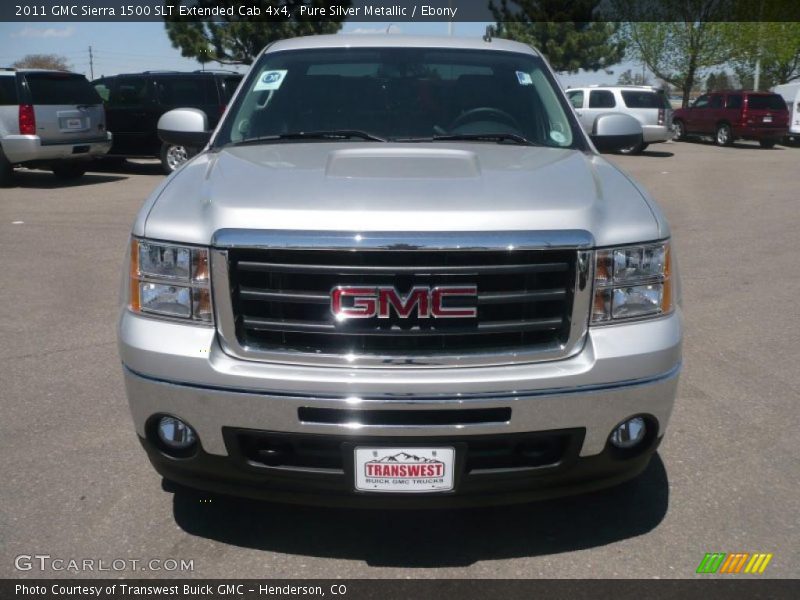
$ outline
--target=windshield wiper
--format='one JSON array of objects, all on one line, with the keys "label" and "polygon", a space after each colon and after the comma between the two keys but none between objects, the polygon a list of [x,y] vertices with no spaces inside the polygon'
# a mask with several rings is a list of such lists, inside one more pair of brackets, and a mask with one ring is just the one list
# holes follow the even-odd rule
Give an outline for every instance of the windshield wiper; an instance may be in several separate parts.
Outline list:
[{"label": "windshield wiper", "polygon": [[475,133],[473,134],[446,134],[436,135],[429,137],[407,138],[398,138],[393,141],[400,142],[417,142],[440,141],[477,141],[496,142],[498,143],[507,141],[525,145],[543,145],[531,141],[523,136],[512,133]]},{"label": "windshield wiper", "polygon": [[431,138],[434,141],[488,141],[501,142],[508,141],[526,145],[539,145],[518,134],[510,133],[477,133],[473,134],[462,134],[436,135]]},{"label": "windshield wiper", "polygon": [[286,140],[343,140],[356,138],[368,141],[386,142],[386,139],[364,131],[358,130],[332,130],[328,131],[317,131],[295,132],[255,137],[242,140],[231,144],[235,146],[265,143]]}]

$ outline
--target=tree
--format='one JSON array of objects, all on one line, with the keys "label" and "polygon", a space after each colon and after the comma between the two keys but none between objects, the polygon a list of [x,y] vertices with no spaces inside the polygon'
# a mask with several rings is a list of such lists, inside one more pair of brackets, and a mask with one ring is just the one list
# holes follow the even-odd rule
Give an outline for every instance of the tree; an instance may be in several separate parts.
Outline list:
[{"label": "tree", "polygon": [[575,0],[568,4],[561,0],[501,0],[499,5],[492,0],[489,5],[496,21],[498,35],[534,46],[546,56],[554,70],[562,72],[576,72],[581,69],[596,71],[602,69],[607,71],[610,66],[619,63],[624,55],[624,42],[615,38],[619,27],[616,23],[594,20],[598,17],[596,10],[603,0]]},{"label": "tree", "polygon": [[650,77],[645,73],[633,73],[630,68],[619,75],[617,82],[620,85],[650,85]]},{"label": "tree", "polygon": [[[230,65],[250,64],[265,46],[274,41],[290,37],[338,32],[343,18],[327,16],[322,20],[310,20],[298,19],[300,5],[312,8],[326,9],[326,14],[330,15],[332,6],[349,6],[350,2],[331,0],[251,0],[247,6],[260,9],[261,16],[249,20],[238,15],[215,17],[222,20],[215,22],[198,21],[192,16],[180,17],[178,11],[180,5],[196,7],[200,9],[226,8],[236,4],[228,0],[165,0],[165,5],[173,7],[171,16],[165,17],[165,26],[173,47],[180,49],[182,56],[195,59],[202,63],[213,62]],[[264,21],[276,13],[279,17]]]},{"label": "tree", "polygon": [[[705,71],[724,62],[729,55],[725,37],[727,23],[718,22],[725,18],[724,0],[663,0],[659,3],[642,2],[638,0],[612,0],[614,14],[626,22],[620,31],[621,38],[627,42],[631,57],[644,62],[657,77],[679,88],[683,96],[682,105],[687,107],[691,91]],[[651,22],[644,19],[656,19]]]},{"label": "tree", "polygon": [[733,69],[743,86],[753,88],[756,63],[760,61],[760,77],[759,88],[765,89],[800,78],[800,22],[751,22],[731,24],[726,34]]},{"label": "tree", "polygon": [[67,71],[70,70],[70,65],[66,58],[55,54],[28,54],[21,59],[13,63],[12,67],[20,69],[25,68],[43,69]]}]

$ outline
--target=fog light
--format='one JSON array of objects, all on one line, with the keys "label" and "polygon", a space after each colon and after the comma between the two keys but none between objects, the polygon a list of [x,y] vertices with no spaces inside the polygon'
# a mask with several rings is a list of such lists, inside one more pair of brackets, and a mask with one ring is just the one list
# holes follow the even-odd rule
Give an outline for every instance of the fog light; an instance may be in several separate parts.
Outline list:
[{"label": "fog light", "polygon": [[615,447],[623,449],[629,449],[640,443],[644,439],[646,432],[646,424],[644,419],[640,417],[634,417],[623,422],[615,428],[610,437],[610,441]]},{"label": "fog light", "polygon": [[160,441],[168,448],[178,450],[185,450],[192,446],[196,441],[196,434],[190,426],[178,418],[167,416],[159,418],[157,429],[157,433]]}]

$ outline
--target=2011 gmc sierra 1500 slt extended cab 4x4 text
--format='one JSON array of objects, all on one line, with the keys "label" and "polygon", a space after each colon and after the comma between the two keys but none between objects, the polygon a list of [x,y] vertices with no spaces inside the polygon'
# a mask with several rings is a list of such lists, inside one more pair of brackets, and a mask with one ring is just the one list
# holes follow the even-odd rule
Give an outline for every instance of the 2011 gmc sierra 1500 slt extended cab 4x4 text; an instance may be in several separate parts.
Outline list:
[{"label": "2011 gmc sierra 1500 slt extended cab 4x4 text", "polygon": [[595,489],[627,480],[643,471],[664,434],[674,401],[681,364],[682,331],[678,281],[666,219],[645,190],[596,152],[641,143],[641,126],[627,115],[600,114],[587,136],[543,57],[526,45],[506,40],[334,35],[285,40],[272,44],[259,55],[215,131],[208,133],[203,112],[182,108],[163,115],[158,127],[165,142],[206,148],[162,183],[142,208],[133,227],[118,334],[127,392],[137,432],[155,468],[167,479],[202,490],[295,502],[379,507],[452,506],[526,500]]}]

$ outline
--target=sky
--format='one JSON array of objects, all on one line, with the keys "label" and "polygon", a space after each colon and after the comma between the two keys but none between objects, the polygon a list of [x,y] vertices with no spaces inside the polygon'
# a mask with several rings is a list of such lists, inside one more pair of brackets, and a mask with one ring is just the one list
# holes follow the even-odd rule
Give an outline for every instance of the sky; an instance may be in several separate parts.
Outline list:
[{"label": "sky", "polygon": [[[150,70],[173,70],[190,71],[200,69],[201,65],[194,60],[181,57],[179,50],[172,47],[161,22],[113,23],[51,23],[47,22],[17,23],[1,22],[0,27],[0,67],[9,65],[28,54],[38,53],[62,55],[69,61],[72,70],[92,77],[89,61],[89,46],[92,45],[93,77]],[[340,32],[347,33],[382,33],[388,31],[393,34],[448,35],[448,23],[382,23],[370,22],[346,23]],[[642,66],[631,63],[623,63],[612,67],[613,75],[601,72],[583,72],[573,75],[559,75],[563,87],[616,82],[618,75],[628,69],[640,70]],[[456,36],[482,36],[488,23],[458,22],[452,24],[452,34]],[[209,63],[206,68],[223,68],[244,71],[242,67],[238,68]]]}]

